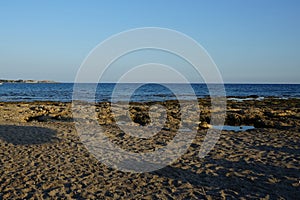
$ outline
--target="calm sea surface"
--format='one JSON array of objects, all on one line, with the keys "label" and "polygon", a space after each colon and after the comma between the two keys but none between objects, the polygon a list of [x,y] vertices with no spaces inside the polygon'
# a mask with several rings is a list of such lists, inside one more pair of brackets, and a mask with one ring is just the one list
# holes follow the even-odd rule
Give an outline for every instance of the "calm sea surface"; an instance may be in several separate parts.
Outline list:
[{"label": "calm sea surface", "polygon": [[[53,101],[68,102],[72,101],[73,89],[74,84],[70,83],[40,84],[7,83],[0,85],[0,102],[14,102],[25,101],[29,102],[34,101]],[[261,98],[264,97],[291,98],[300,98],[300,84],[225,84],[226,96],[229,97],[236,97],[245,98],[254,95]],[[192,98],[190,93],[187,93],[185,89],[187,85],[181,84],[169,84],[173,87],[172,91],[166,87],[158,84],[147,84],[136,89],[130,97],[130,101],[159,101],[170,100],[178,98],[187,100]],[[111,97],[115,86],[113,83],[105,83],[103,84],[98,84],[95,96],[92,88],[93,84],[82,84],[79,91],[80,100],[93,101],[101,102],[102,101],[111,101]],[[136,84],[121,84],[121,90],[115,94],[115,98],[119,101],[126,100],[132,88],[136,86]],[[202,98],[210,95],[209,94],[206,84],[192,84],[192,87],[197,97]],[[93,99],[88,98],[93,95]]]}]

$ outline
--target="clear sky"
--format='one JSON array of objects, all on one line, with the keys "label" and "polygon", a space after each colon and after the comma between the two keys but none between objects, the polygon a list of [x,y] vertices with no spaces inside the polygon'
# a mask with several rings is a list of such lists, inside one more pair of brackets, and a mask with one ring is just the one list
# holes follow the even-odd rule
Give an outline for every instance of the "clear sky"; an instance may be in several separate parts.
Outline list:
[{"label": "clear sky", "polygon": [[0,1],[0,79],[47,79],[68,82],[74,81],[78,69],[84,59],[97,44],[110,36],[119,32],[138,27],[161,27],[173,29],[184,33],[193,38],[207,50],[219,68],[225,82],[245,82],[252,83],[257,82],[300,83],[300,1],[296,0],[214,0],[210,1],[194,0],[122,0],[116,1],[112,0],[82,1],[77,0],[51,1],[12,1]]}]

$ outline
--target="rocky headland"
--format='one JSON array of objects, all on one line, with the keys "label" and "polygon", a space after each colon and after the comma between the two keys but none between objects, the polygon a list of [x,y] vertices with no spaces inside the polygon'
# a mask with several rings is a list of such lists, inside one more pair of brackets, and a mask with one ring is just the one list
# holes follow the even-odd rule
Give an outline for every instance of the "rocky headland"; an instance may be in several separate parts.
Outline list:
[{"label": "rocky headland", "polygon": [[0,83],[57,83],[57,82],[49,80],[21,80],[23,79],[16,80],[12,80],[0,79]]}]

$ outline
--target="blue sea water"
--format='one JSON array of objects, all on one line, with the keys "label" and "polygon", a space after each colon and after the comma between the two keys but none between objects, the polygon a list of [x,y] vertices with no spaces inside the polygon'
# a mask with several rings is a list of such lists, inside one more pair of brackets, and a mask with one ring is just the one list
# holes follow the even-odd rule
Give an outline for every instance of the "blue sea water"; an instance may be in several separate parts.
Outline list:
[{"label": "blue sea water", "polygon": [[[0,86],[0,102],[18,102],[23,101],[27,102],[38,101],[48,101],[71,102],[73,94],[73,83],[53,83],[49,84],[45,83],[30,84],[22,83],[5,83]],[[235,97],[244,98],[254,95],[261,97],[293,98],[300,98],[300,84],[225,84],[226,96],[229,97]],[[193,98],[185,90],[186,85],[180,84],[172,84],[172,88],[176,88],[173,91],[159,84],[146,84],[137,89],[130,98],[131,101],[143,102],[146,101],[159,101],[172,100],[178,98],[187,100]],[[93,84],[84,84],[80,91],[79,91],[83,98],[81,100],[102,102],[100,101],[110,101],[115,85],[114,83],[102,83],[97,86],[96,94],[92,97],[95,99],[84,98],[94,94],[91,85]],[[201,98],[209,96],[209,93],[206,84],[191,84],[192,87],[197,97]],[[122,84],[122,90],[115,95],[117,95],[116,99],[120,101],[126,100],[130,90],[136,85],[132,84]]]}]

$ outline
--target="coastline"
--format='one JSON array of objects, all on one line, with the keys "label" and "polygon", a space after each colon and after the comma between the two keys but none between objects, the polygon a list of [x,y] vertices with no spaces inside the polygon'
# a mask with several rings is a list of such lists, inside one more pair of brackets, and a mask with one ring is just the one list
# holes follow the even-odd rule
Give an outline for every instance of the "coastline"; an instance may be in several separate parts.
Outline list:
[{"label": "coastline", "polygon": [[[255,129],[237,132],[233,131],[223,131],[219,140],[212,151],[203,160],[197,156],[209,123],[210,103],[208,98],[199,99],[200,112],[198,134],[187,152],[173,164],[157,171],[139,174],[122,172],[108,167],[98,161],[89,153],[81,142],[74,125],[71,110],[71,103],[55,102],[0,102],[0,139],[1,159],[0,198],[51,198],[57,196],[64,198],[128,198],[132,199],[145,198],[193,198],[197,199],[236,198],[279,198],[294,199],[298,197],[299,186],[300,124],[300,99],[283,99],[269,98],[258,101],[254,100],[236,101],[231,100],[227,102],[227,115],[225,124],[233,126],[253,125]],[[125,134],[117,127],[109,110],[110,102],[98,103],[96,109],[99,124],[105,128],[109,137],[122,148],[134,151],[148,151],[154,148],[162,148],[176,134],[180,115],[176,101],[159,102],[167,107],[170,115],[165,128],[152,140],[134,140]],[[133,116],[137,126],[149,123],[147,112],[150,106],[145,103],[132,103],[133,109],[138,110]]]},{"label": "coastline", "polygon": [[14,80],[0,79],[0,82],[1,84],[6,83],[30,83],[34,84],[43,83],[60,83],[55,81],[49,80],[24,80],[20,79],[18,80]]}]

